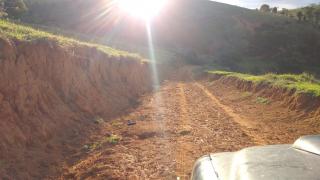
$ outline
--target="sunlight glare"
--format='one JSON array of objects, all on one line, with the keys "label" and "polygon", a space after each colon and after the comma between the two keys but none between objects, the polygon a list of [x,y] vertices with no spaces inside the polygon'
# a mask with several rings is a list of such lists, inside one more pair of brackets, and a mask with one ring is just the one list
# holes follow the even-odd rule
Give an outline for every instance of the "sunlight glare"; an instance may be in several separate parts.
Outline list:
[{"label": "sunlight glare", "polygon": [[165,5],[167,0],[118,0],[119,7],[127,13],[128,13],[132,16],[148,21],[155,17]]}]

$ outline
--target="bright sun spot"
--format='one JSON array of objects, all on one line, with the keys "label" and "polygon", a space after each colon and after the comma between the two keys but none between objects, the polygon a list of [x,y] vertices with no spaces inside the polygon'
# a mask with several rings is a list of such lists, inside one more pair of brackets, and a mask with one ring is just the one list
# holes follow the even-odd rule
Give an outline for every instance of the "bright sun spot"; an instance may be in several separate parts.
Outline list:
[{"label": "bright sun spot", "polygon": [[128,13],[132,16],[148,21],[155,17],[164,6],[165,5],[167,0],[118,0],[119,7],[123,10]]}]

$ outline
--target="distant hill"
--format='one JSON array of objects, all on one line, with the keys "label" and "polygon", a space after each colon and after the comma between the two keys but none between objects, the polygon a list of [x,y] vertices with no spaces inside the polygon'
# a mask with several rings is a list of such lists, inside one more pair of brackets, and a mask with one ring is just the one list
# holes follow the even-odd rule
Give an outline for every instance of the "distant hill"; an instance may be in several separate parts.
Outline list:
[{"label": "distant hill", "polygon": [[[256,73],[273,72],[320,72],[318,68],[320,64],[320,32],[309,23],[301,23],[294,19],[270,14],[210,1],[184,0],[171,1],[166,10],[152,23],[152,33],[156,47],[176,53],[191,63],[205,65],[210,67],[226,69],[236,71]],[[99,37],[101,43],[118,43],[128,47],[147,46],[146,28],[143,23],[136,21],[121,13],[115,8],[111,8],[108,0],[48,0],[44,1],[34,0],[26,0],[29,10],[28,15],[23,18],[23,22],[57,27],[79,33],[88,34],[93,37]]]}]

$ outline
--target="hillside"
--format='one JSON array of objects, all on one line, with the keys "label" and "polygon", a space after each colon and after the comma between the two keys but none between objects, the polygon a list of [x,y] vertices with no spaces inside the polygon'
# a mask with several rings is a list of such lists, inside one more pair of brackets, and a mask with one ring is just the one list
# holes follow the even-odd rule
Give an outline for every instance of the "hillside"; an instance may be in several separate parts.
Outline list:
[{"label": "hillside", "polygon": [[[169,3],[165,10],[152,24],[152,32],[157,48],[177,53],[189,62],[195,64],[199,64],[234,71],[248,72],[256,74],[270,72],[286,73],[287,72],[300,73],[305,71],[313,73],[319,72],[319,60],[320,32],[311,25],[300,23],[295,19],[263,13],[238,7],[210,1],[176,0]],[[68,0],[52,1],[48,0],[43,2],[31,3],[35,0],[29,0],[29,15],[22,19],[26,22],[57,27],[64,29],[74,30],[79,33],[90,34],[95,37],[99,37],[100,43],[117,44],[122,48],[136,50],[140,47],[147,47],[145,25],[141,22],[134,20],[118,11],[117,7],[113,7],[105,0],[84,1],[80,0],[72,1]],[[131,31],[132,27],[136,31]]]}]

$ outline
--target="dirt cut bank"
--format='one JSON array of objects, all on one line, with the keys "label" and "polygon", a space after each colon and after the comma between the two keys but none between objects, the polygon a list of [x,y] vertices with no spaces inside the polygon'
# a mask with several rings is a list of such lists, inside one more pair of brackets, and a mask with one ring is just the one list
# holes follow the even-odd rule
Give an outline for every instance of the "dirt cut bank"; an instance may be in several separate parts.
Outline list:
[{"label": "dirt cut bank", "polygon": [[229,106],[233,111],[233,112],[244,118],[244,122],[239,123],[247,129],[248,134],[258,134],[255,136],[262,140],[263,144],[292,144],[298,137],[305,135],[320,134],[320,104],[319,98],[314,97],[307,94],[295,92],[296,91],[270,85],[265,83],[257,84],[251,83],[234,77],[218,76],[209,74],[208,80],[203,81],[202,84],[220,100],[222,104]]},{"label": "dirt cut bank", "polygon": [[314,115],[320,115],[320,98],[313,95],[309,93],[299,93],[298,90],[286,88],[285,87],[275,86],[269,83],[256,83],[249,81],[243,80],[236,77],[219,75],[217,74],[208,74],[209,81],[216,81],[223,84],[234,87],[240,90],[254,93],[259,96],[269,98],[277,101],[281,101],[284,106],[286,106],[292,110],[303,111],[307,113],[311,113]]},{"label": "dirt cut bank", "polygon": [[0,175],[1,179],[40,179],[59,172],[60,160],[64,159],[70,152],[74,151],[74,147],[79,147],[85,140],[84,136],[94,129],[99,122],[123,113],[129,107],[136,105],[138,97],[151,89],[150,79],[148,64],[141,62],[138,58],[123,56],[111,56],[93,47],[88,47],[83,45],[64,47],[55,42],[42,40],[32,41],[16,41],[0,38],[0,45]]}]

